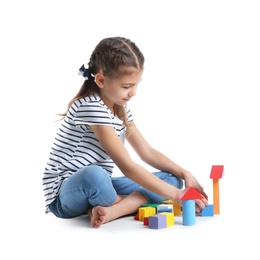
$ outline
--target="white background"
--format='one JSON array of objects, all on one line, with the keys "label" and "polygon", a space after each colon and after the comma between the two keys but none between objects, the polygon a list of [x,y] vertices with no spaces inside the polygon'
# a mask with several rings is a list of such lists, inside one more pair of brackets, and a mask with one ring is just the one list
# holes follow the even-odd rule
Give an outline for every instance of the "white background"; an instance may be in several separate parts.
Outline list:
[{"label": "white background", "polygon": [[[76,257],[123,257],[190,257],[197,259],[218,259],[225,255],[246,257],[258,259],[255,241],[248,234],[259,232],[258,207],[259,150],[260,140],[259,112],[260,32],[259,1],[171,1],[167,0],[155,1],[134,0],[130,1],[103,0],[89,1],[56,1],[19,1],[15,0],[0,2],[0,19],[1,39],[0,43],[1,125],[1,234],[4,259],[14,259],[13,256],[53,259],[69,259]],[[221,215],[213,218],[209,221],[201,221],[193,228],[184,229],[181,225],[167,230],[153,232],[144,229],[131,219],[120,220],[104,225],[98,230],[91,228],[87,219],[71,220],[62,220],[44,214],[44,202],[41,181],[42,175],[58,125],[55,121],[57,113],[64,112],[70,99],[76,94],[83,81],[77,74],[80,66],[87,63],[93,49],[100,40],[112,36],[123,36],[135,41],[146,57],[144,76],[132,105],[136,123],[149,142],[195,175],[203,185],[212,203],[212,183],[209,177],[212,164],[220,164],[225,166],[225,176],[220,180],[221,202]],[[130,149],[133,158],[139,160]]]}]

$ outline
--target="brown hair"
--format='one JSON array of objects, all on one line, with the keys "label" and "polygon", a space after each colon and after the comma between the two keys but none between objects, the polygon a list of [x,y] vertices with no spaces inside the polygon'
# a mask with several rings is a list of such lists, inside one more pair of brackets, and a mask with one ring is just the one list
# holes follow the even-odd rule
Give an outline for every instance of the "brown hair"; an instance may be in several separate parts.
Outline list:
[{"label": "brown hair", "polygon": [[[144,62],[144,56],[135,43],[128,39],[123,37],[112,37],[101,40],[92,53],[88,65],[89,72],[93,75],[99,72],[102,72],[106,76],[111,79],[117,78],[125,74],[131,74],[135,70],[143,70]],[[91,95],[95,93],[99,93],[99,88],[95,82],[93,77],[90,76],[89,79],[85,80],[79,91],[73,99],[69,103],[66,112],[59,115],[64,117],[73,103],[77,100]],[[119,117],[123,121],[126,126],[127,124],[125,107],[114,105],[114,109],[115,115]]]}]

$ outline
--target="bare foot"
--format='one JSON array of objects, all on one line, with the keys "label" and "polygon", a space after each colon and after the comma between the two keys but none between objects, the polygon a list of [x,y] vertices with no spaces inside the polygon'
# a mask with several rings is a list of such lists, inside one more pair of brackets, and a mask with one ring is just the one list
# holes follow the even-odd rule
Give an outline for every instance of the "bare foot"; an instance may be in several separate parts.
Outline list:
[{"label": "bare foot", "polygon": [[138,192],[134,192],[129,195],[125,196],[118,196],[115,201],[113,205],[107,207],[101,206],[97,206],[93,207],[91,213],[89,209],[90,222],[93,227],[98,228],[103,224],[111,221],[123,216],[135,213],[142,204],[147,203],[147,199],[141,194]]},{"label": "bare foot", "polygon": [[[106,217],[107,213],[108,211],[109,213],[109,207],[95,206],[97,207],[91,208],[88,211],[88,215],[90,219],[90,222],[92,226],[97,228],[101,226],[101,224],[103,224],[108,221],[105,220],[107,219],[112,220],[111,217]],[[127,196],[125,195],[117,195],[115,202],[114,201],[113,205],[119,202]]]},{"label": "bare foot", "polygon": [[92,210],[91,215],[91,219],[90,221],[92,226],[96,228],[98,228],[103,224],[107,222],[108,222],[109,218],[108,214],[109,208],[110,207],[95,206]]},{"label": "bare foot", "polygon": [[[110,207],[96,206],[91,209],[89,209],[88,214],[90,218],[90,222],[93,227],[98,228],[103,224],[108,222],[116,218],[117,217],[113,215],[113,211],[112,207]],[[117,197],[114,203],[112,204],[114,205],[118,203],[126,197],[126,195],[117,195]]]}]

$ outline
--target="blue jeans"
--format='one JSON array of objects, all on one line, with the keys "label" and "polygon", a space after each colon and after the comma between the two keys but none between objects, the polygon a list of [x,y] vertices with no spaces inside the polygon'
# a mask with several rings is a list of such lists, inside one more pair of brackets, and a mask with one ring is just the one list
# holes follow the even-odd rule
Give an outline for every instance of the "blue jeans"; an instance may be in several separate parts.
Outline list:
[{"label": "blue jeans", "polygon": [[[155,203],[167,199],[147,189],[146,189],[130,179],[124,176],[116,177],[112,177],[100,166],[93,165],[91,166],[87,166],[80,169],[65,181],[62,186],[58,197],[50,204],[49,208],[52,213],[58,217],[63,218],[71,218],[86,214],[89,208],[97,205],[104,206],[109,206],[113,204],[116,199],[117,195],[128,195],[135,191],[139,192],[147,199],[148,203]],[[180,189],[183,187],[183,180],[167,172],[158,172],[152,173],[164,181]]]}]

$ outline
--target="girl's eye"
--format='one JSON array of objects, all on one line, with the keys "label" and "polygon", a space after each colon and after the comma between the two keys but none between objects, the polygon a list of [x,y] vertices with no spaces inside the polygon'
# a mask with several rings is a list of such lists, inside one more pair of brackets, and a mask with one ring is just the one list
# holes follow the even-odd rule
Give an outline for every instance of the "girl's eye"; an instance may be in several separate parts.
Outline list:
[{"label": "girl's eye", "polygon": [[129,89],[131,87],[129,86],[123,86],[124,89]]}]

